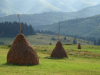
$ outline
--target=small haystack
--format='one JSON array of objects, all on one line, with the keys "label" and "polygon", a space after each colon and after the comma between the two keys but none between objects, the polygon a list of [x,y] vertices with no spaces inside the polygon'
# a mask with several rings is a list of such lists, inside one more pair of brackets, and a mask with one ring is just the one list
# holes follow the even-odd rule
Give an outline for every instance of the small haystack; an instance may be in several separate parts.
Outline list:
[{"label": "small haystack", "polygon": [[81,49],[80,42],[78,45],[78,49]]},{"label": "small haystack", "polygon": [[68,59],[68,56],[64,48],[63,47],[61,42],[59,41],[58,41],[55,48],[54,49],[51,54],[51,57],[55,57],[60,58],[67,57]]},{"label": "small haystack", "polygon": [[39,59],[37,54],[35,50],[33,49],[25,38],[25,36],[21,33],[19,33],[16,37],[12,44],[10,49],[7,55],[7,63],[13,63],[23,65],[35,65],[39,64]]}]

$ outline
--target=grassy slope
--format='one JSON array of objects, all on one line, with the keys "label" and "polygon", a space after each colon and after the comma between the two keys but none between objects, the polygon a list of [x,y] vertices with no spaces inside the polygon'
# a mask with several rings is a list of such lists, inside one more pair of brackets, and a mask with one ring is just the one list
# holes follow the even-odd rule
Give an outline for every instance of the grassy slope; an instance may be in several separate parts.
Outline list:
[{"label": "grassy slope", "polygon": [[[24,75],[22,74],[27,75],[34,75],[32,74],[37,75],[99,75],[100,73],[100,46],[86,46],[82,45],[82,50],[77,50],[77,45],[64,45],[64,47],[66,50],[68,54],[69,58],[69,59],[64,58],[62,59],[50,59],[50,54],[54,48],[56,46],[52,45],[51,46],[49,45],[36,45],[38,46],[34,46],[34,48],[37,52],[39,57],[39,60],[40,64],[35,66],[24,66],[20,65],[6,64],[6,61],[7,53],[9,49],[9,47],[5,46],[0,46],[0,75]],[[96,48],[98,55],[99,53],[99,56],[95,55],[94,57],[94,55],[90,57],[88,55],[84,54],[83,55],[81,54],[80,56],[80,53],[81,52],[84,52],[84,50],[91,51],[89,52],[94,51],[95,51]],[[76,53],[72,55],[70,55],[70,52],[74,52],[75,51]],[[79,53],[76,51],[80,51]],[[89,53],[88,51],[87,53]]]},{"label": "grassy slope", "polygon": [[[99,34],[100,30],[100,20],[99,22],[100,18],[100,15],[96,15],[98,16],[94,16],[85,18],[80,18],[68,20],[62,21],[60,23],[60,27],[61,33],[65,34],[74,35],[82,36],[95,37],[100,37],[98,34]],[[58,22],[50,25],[37,26],[34,26],[34,29],[38,30],[42,30],[46,31],[44,30],[52,31],[58,33],[58,27],[59,23]]]},{"label": "grassy slope", "polygon": [[[36,35],[32,35],[26,36],[26,38],[30,44],[35,45],[48,45],[50,41],[51,42],[52,42],[53,45],[55,45],[58,40],[56,39],[58,39],[58,35],[54,35],[42,34],[38,34]],[[65,42],[64,37],[66,36],[60,36],[60,40],[62,43],[73,43],[73,39],[75,38],[70,37],[66,37],[67,40]],[[12,43],[14,39],[15,38],[0,38],[0,41],[1,39],[3,43],[4,42],[6,44],[12,44]],[[92,45],[93,45],[93,42],[88,42],[90,43],[88,44],[87,43],[88,41],[83,40],[81,39],[77,39],[77,43],[81,42],[79,43],[86,45]],[[50,39],[53,37],[57,40],[54,41]],[[69,42],[68,41],[69,39]]]}]

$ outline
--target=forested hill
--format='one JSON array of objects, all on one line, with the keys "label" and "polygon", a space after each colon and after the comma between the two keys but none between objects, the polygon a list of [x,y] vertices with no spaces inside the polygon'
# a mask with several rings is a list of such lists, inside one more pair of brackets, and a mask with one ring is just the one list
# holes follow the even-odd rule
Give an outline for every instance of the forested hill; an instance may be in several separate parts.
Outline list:
[{"label": "forested hill", "polygon": [[[85,36],[92,37],[100,37],[100,15],[95,16],[86,18],[78,18],[70,20],[62,21],[60,23],[60,27],[61,29],[60,28],[61,33],[65,34],[74,35],[83,36],[87,37]],[[58,22],[51,25],[47,25],[39,26],[33,27],[37,30],[47,30],[55,32],[57,32],[58,34],[59,24]]]},{"label": "forested hill", "polygon": [[[32,26],[43,25],[52,24],[59,21],[59,20],[63,20],[61,21],[69,19],[76,18],[77,15],[69,15],[72,13],[68,13],[58,12],[59,13],[55,12],[43,12],[45,13],[37,14],[21,14],[20,17],[20,21],[24,23],[31,24]],[[18,17],[18,15],[17,14],[13,14],[13,15],[6,16],[4,17],[0,17],[0,22],[4,22],[7,21],[10,22],[8,21],[12,22],[16,21],[19,22]]]},{"label": "forested hill", "polygon": [[[46,12],[38,14],[21,14],[20,16],[21,22],[26,23],[29,25],[30,24],[33,26],[42,25],[46,25],[55,23],[59,21],[60,19],[60,21],[64,21],[70,19],[81,18],[85,17],[83,18],[88,17],[100,14],[100,9],[99,11],[100,7],[100,3],[99,5],[94,6],[82,9],[82,10],[75,12]],[[7,22],[11,21],[10,22],[18,21],[16,22],[20,21],[18,19],[18,15],[17,14],[13,14],[13,15],[6,16],[4,17],[0,17],[0,22],[2,22],[9,21]],[[2,15],[4,14],[3,12]]]},{"label": "forested hill", "polygon": [[[0,37],[14,37],[19,33],[20,29],[20,27],[19,22],[4,22],[0,23]],[[23,32],[22,32],[25,36],[28,35],[35,35],[36,34],[34,30],[31,25],[27,25],[26,23],[21,23],[21,29],[23,29]]]}]

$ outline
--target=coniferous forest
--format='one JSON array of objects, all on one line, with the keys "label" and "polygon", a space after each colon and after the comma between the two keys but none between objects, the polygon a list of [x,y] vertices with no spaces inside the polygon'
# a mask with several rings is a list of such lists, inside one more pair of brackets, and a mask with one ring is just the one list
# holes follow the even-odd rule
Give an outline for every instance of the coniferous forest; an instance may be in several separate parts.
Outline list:
[{"label": "coniferous forest", "polygon": [[[5,22],[7,21],[0,23],[0,37],[14,37],[19,33],[20,29],[20,27],[19,22]],[[36,34],[33,27],[30,25],[25,24],[27,23],[21,23],[21,28],[23,31],[22,32],[25,36],[30,35],[35,35]]]},{"label": "coniferous forest", "polygon": [[[3,37],[16,37],[16,36],[20,31],[20,27],[19,22],[13,21],[15,22],[5,22],[7,21],[0,23],[0,35],[1,39]],[[35,31],[33,27],[31,25],[27,25],[27,24],[22,22],[21,25],[22,32],[25,36],[30,35],[36,35],[36,33],[48,34],[57,35],[57,33],[51,31],[47,31],[39,30]],[[79,38],[79,36],[67,35],[65,36],[68,36],[81,39],[94,42],[94,45],[100,45],[99,42],[100,42],[99,38],[97,41],[95,37],[84,37],[80,36]],[[0,43],[1,44],[3,44],[3,42]]]}]

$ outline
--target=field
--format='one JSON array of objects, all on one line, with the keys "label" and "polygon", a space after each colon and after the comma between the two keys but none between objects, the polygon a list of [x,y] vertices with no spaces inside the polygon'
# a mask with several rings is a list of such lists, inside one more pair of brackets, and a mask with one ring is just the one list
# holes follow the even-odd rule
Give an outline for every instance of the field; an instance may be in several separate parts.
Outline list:
[{"label": "field", "polygon": [[[58,35],[53,35],[45,34],[41,34],[37,33],[37,35],[32,35],[26,36],[26,38],[31,45],[49,45],[49,44],[51,41],[54,46],[58,40]],[[72,44],[73,43],[73,39],[75,38],[71,37],[66,37],[66,40],[64,40],[64,37],[66,36],[61,35],[60,37],[60,41],[63,43],[67,43]],[[12,43],[14,39],[15,38],[0,38],[0,42],[2,39],[2,43],[3,42],[6,44],[12,44]],[[76,39],[78,44],[79,42],[84,45],[91,45],[95,44],[92,42],[80,39]],[[56,40],[51,40],[52,37],[56,38],[54,39]]]},{"label": "field", "polygon": [[55,46],[56,45],[36,45],[32,47],[36,50],[37,54],[38,52],[39,61],[39,65],[32,65],[34,66],[28,65],[27,66],[14,64],[9,64],[5,63],[8,61],[6,59],[8,50],[10,49],[9,45],[0,45],[0,75],[100,75],[100,46],[86,45],[81,45],[82,49],[77,49],[77,45],[63,45],[63,46],[65,49],[67,53],[69,58],[68,59],[66,58],[58,59],[60,58],[51,58],[50,55]]}]

